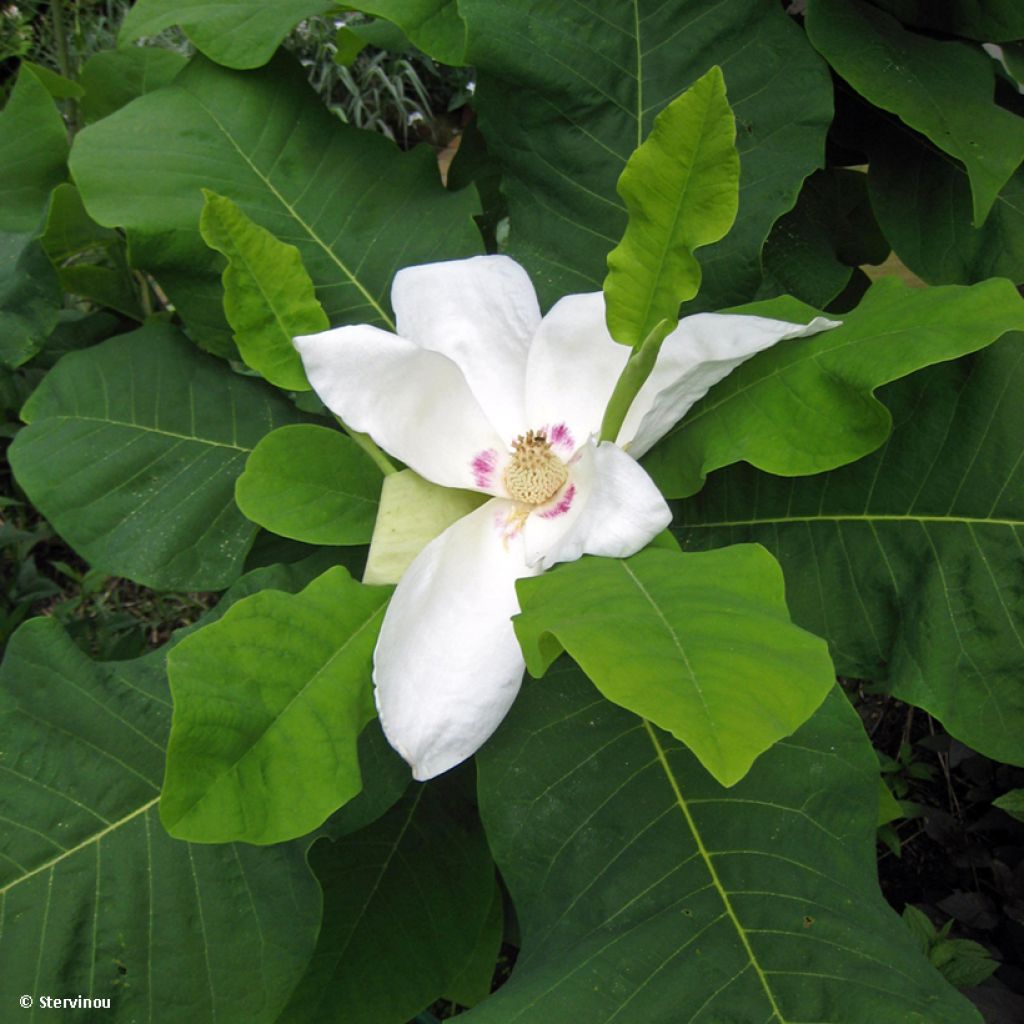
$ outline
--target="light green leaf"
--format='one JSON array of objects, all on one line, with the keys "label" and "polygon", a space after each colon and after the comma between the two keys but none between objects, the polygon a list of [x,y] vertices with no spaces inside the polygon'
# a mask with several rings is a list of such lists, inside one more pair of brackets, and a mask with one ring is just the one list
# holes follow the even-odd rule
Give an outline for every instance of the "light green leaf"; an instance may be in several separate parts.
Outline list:
[{"label": "light green leaf", "polygon": [[15,1007],[21,994],[110,998],[110,1009],[78,1012],[116,1022],[149,1021],[184,1024],[216,1020],[226,1024],[273,1024],[313,951],[320,920],[320,892],[305,862],[305,844],[288,844],[261,850],[245,845],[193,846],[171,839],[161,827],[156,808],[171,713],[161,651],[136,661],[95,664],[81,653],[54,618],[28,621],[11,640],[0,674],[0,811],[4,823],[0,875],[0,900],[4,925],[0,938],[0,1006]]},{"label": "light green leaf", "polygon": [[963,166],[930,146],[925,140],[901,131],[885,132],[872,150],[869,179],[872,205],[884,232],[902,261],[916,274],[931,284],[970,284],[997,275],[1017,282],[1024,281],[1024,169],[1018,170],[1001,190],[982,228],[973,228],[970,186]]},{"label": "light green leaf", "polygon": [[51,190],[67,176],[68,141],[66,128],[50,94],[30,66],[22,65],[6,106],[0,114],[0,231],[15,233],[31,232],[37,228],[45,210]]},{"label": "light green leaf", "polygon": [[179,26],[202,53],[213,61],[237,69],[256,68],[266,64],[289,31],[300,21],[313,15],[324,13],[337,5],[331,0],[137,0],[120,26],[119,41],[121,47],[143,36],[155,36],[171,26]]},{"label": "light green leaf", "polygon": [[351,67],[358,56],[365,48],[367,44],[355,31],[343,25],[335,34],[335,50],[334,59],[337,64],[344,67]]},{"label": "light green leaf", "polygon": [[1024,822],[1024,789],[1013,789],[994,799],[991,803],[1017,820]]},{"label": "light green leaf", "polygon": [[839,673],[885,684],[891,693],[939,718],[951,734],[993,759],[1024,765],[1024,602],[1020,599],[1024,567],[1024,478],[1021,472],[1021,439],[1024,435],[1024,337],[1015,333],[967,360],[936,366],[890,386],[881,394],[896,423],[884,448],[851,466],[818,476],[784,481],[739,465],[714,476],[698,498],[676,505],[674,530],[687,550],[754,541],[766,545],[782,562],[793,620],[828,640]]},{"label": "light green leaf", "polygon": [[622,237],[628,217],[615,187],[629,157],[650,131],[657,114],[715,63],[722,68],[736,120],[741,169],[739,217],[728,237],[703,252],[701,307],[714,309],[753,298],[761,281],[760,250],[773,222],[794,204],[802,180],[823,162],[825,133],[832,116],[832,95],[826,67],[801,30],[774,0],[727,0],[710,6],[702,0],[593,0],[585,4],[567,4],[561,0],[460,0],[459,10],[468,25],[467,61],[479,71],[474,103],[489,150],[502,166],[511,222],[507,252],[527,267],[545,306],[567,293],[599,291],[607,270],[606,257]]},{"label": "light green leaf", "polygon": [[380,507],[374,528],[371,546],[363,579],[370,584],[396,583],[423,547],[455,522],[488,500],[486,495],[477,492],[441,487],[424,479],[413,471],[407,469],[385,477],[380,496]]},{"label": "light green leaf", "polygon": [[982,226],[997,195],[1024,158],[1024,120],[994,104],[994,62],[979,49],[956,42],[940,41],[906,31],[895,19],[863,0],[811,0],[806,17],[807,32],[812,43],[847,82],[873,105],[896,114],[905,124],[923,133],[941,149],[964,163],[971,183],[974,226]]},{"label": "light green leaf", "polygon": [[181,54],[163,48],[134,46],[118,50],[103,50],[92,55],[82,67],[79,78],[85,92],[80,108],[84,123],[91,123],[109,115],[137,97],[169,84],[188,62]]},{"label": "light green leaf", "polygon": [[436,60],[449,65],[457,66],[465,64],[466,26],[460,14],[456,0],[368,0],[358,0],[353,9],[383,18],[399,27],[413,44]]},{"label": "light green leaf", "polygon": [[26,423],[8,453],[19,484],[66,541],[96,568],[160,589],[220,589],[237,578],[257,528],[234,505],[234,483],[255,443],[273,427],[302,419],[290,402],[258,381],[238,376],[222,363],[199,352],[171,326],[155,323],[82,352],[71,352],[50,372],[22,411]]},{"label": "light green leaf", "polygon": [[407,1024],[410,1018],[441,997],[468,959],[489,912],[494,892],[494,866],[476,810],[468,797],[473,781],[473,770],[466,768],[412,789],[387,815],[365,830],[332,844],[323,841],[312,848],[310,861],[324,889],[324,919],[318,944],[307,972],[280,1019],[279,1024],[319,1024],[327,1020],[342,1020],[347,1024]]},{"label": "light green leaf", "polygon": [[726,97],[724,77],[716,65],[660,112],[647,139],[631,154],[616,188],[630,215],[622,240],[608,256],[609,272],[604,282],[609,332],[615,340],[637,348],[661,320],[669,320],[669,331],[677,325],[680,304],[692,298],[700,288],[701,270],[692,250],[720,240],[731,227],[737,213],[740,163],[735,146],[735,121]]},{"label": "light green leaf", "polygon": [[[875,282],[856,309],[842,316],[843,326],[808,338],[784,341],[743,364],[710,391],[642,462],[667,496],[680,497],[696,493],[710,471],[743,460],[780,477],[813,474],[850,462],[878,448],[889,434],[892,416],[872,394],[877,387],[927,365],[980,349],[1010,330],[1024,328],[1024,303],[1010,282],[995,279],[967,288],[912,289],[892,277]],[[793,300],[781,299],[742,308],[735,311],[807,323],[816,311]]]},{"label": "light green leaf", "polygon": [[477,756],[481,810],[491,848],[515,904],[524,942],[509,982],[467,1016],[467,1024],[502,1024],[514,1020],[721,1024],[794,1024],[799,1021],[946,1024],[980,1024],[980,1016],[928,964],[879,891],[875,863],[877,763],[854,710],[837,690],[795,736],[776,745],[737,787],[723,790],[673,738],[599,697],[577,670],[568,666],[523,689],[504,724]]},{"label": "light green leaf", "polygon": [[356,744],[362,728],[375,716],[371,688],[372,653],[390,590],[362,586],[340,567],[328,571],[295,596],[267,590],[236,603],[221,620],[184,639],[167,658],[175,710],[159,816],[172,836],[202,842],[276,843],[307,834],[362,789]]},{"label": "light green leaf", "polygon": [[720,784],[731,786],[745,775],[756,758],[783,737],[790,735],[811,716],[834,684],[835,675],[824,642],[789,623],[782,574],[773,558],[759,546],[746,545],[700,554],[650,549],[627,559],[587,558],[517,584],[522,613],[513,620],[530,673],[539,678],[564,647],[607,698],[650,720],[685,743]]},{"label": "light green leaf", "polygon": [[423,146],[404,154],[381,135],[344,125],[325,109],[294,61],[282,56],[262,71],[246,74],[228,71],[201,59],[194,60],[171,86],[146,95],[78,134],[71,160],[87,209],[101,224],[128,228],[133,261],[153,274],[175,302],[195,338],[206,347],[226,351],[232,347],[222,307],[221,258],[207,248],[197,230],[206,186],[235,202],[248,217],[275,236],[297,246],[331,324],[369,323],[393,328],[387,296],[394,273],[403,266],[479,253],[481,240],[471,217],[478,207],[472,190],[449,194],[441,184],[433,151]]},{"label": "light green leaf", "polygon": [[228,262],[222,274],[225,314],[234,331],[234,340],[244,361],[273,384],[288,390],[309,390],[310,386],[292,340],[296,336],[321,332],[331,326],[316,298],[314,288],[297,249],[280,241],[267,231],[252,222],[231,200],[204,189],[205,202],[199,223],[200,231],[207,245],[223,254]]},{"label": "light green leaf", "polygon": [[235,498],[244,516],[275,533],[310,544],[353,545],[370,543],[381,489],[381,472],[356,444],[338,430],[307,424],[297,424],[277,429],[263,438],[252,452],[236,485]]},{"label": "light green leaf", "polygon": [[0,365],[13,368],[22,365],[38,351],[56,325],[63,297],[58,279],[46,254],[32,233],[19,234],[0,232]]}]

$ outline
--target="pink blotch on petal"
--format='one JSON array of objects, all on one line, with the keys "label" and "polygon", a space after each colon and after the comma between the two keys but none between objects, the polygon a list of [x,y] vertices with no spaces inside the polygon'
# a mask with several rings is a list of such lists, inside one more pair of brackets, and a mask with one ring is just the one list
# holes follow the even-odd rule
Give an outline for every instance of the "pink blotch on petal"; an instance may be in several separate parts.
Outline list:
[{"label": "pink blotch on petal", "polygon": [[554,447],[569,451],[575,450],[575,441],[571,432],[565,423],[558,423],[553,426],[546,432],[548,440]]},{"label": "pink blotch on petal", "polygon": [[537,513],[542,519],[552,519],[557,518],[567,513],[571,507],[576,493],[576,489],[574,484],[570,484],[559,501],[553,506]]},{"label": "pink blotch on petal", "polygon": [[475,485],[481,488],[492,488],[494,484],[494,475],[498,461],[498,453],[493,449],[488,449],[480,452],[474,457],[471,464]]}]

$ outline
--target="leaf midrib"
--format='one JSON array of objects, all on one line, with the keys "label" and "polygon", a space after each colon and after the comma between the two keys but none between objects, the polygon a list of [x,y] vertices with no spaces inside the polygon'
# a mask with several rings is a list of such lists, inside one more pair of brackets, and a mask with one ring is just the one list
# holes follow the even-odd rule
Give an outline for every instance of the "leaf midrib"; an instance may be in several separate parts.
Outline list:
[{"label": "leaf midrib", "polygon": [[725,912],[732,924],[772,1009],[772,1017],[768,1020],[775,1020],[782,1024],[788,1023],[776,1001],[765,972],[754,953],[746,931],[739,920],[694,820],[669,763],[664,749],[650,723],[646,720],[642,720],[659,763],[671,788],[678,807],[684,818],[714,887],[722,902]]}]

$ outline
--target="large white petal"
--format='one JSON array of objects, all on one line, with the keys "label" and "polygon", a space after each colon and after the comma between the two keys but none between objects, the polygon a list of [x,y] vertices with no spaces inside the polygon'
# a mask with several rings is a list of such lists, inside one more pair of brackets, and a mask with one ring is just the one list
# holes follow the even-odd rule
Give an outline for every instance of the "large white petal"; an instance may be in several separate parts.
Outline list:
[{"label": "large white petal", "polygon": [[526,386],[527,417],[532,428],[553,427],[563,423],[570,433],[577,448],[592,434],[598,435],[606,406],[630,353],[630,349],[613,341],[607,330],[603,293],[568,295],[558,301],[545,316],[531,346],[527,365]]},{"label": "large white petal", "polygon": [[510,618],[519,611],[514,580],[537,573],[523,561],[521,537],[503,538],[502,527],[513,503],[495,498],[452,525],[419,554],[400,581],[387,611],[375,653],[376,700],[382,726],[391,744],[411,765],[416,779],[430,779],[470,757],[494,731],[516,697],[525,666]]},{"label": "large white petal", "polygon": [[326,405],[352,429],[368,434],[383,448],[427,479],[444,486],[471,489],[492,493],[505,493],[500,480],[500,467],[507,455],[507,446],[484,415],[457,366],[444,355],[424,349],[406,339],[366,324],[339,328],[293,339],[311,385]]},{"label": "large white petal", "polygon": [[654,369],[634,400],[617,438],[617,443],[637,459],[653,446],[712,386],[753,355],[783,340],[811,335],[839,326],[839,322],[820,317],[805,325],[752,316],[702,313],[684,319],[664,341]]},{"label": "large white petal", "polygon": [[671,512],[660,492],[646,472],[632,457],[610,442],[590,443],[579,452],[566,487],[551,503],[532,512],[523,528],[526,562],[542,570],[561,562],[573,561],[585,554],[624,558],[640,550],[670,524]]},{"label": "large white petal", "polygon": [[415,266],[401,270],[395,277],[391,293],[398,333],[421,346],[446,355],[458,365],[483,410],[507,444],[528,427],[524,415],[523,395],[527,350],[541,318],[537,298],[527,273],[513,260],[504,256],[479,256],[468,259]]}]

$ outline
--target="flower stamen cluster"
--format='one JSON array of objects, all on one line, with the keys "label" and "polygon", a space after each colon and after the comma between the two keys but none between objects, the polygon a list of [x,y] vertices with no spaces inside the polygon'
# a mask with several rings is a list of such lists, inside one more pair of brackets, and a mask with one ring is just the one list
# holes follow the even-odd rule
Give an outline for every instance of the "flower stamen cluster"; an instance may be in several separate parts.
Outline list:
[{"label": "flower stamen cluster", "polygon": [[512,444],[512,454],[504,473],[504,483],[510,497],[515,500],[533,506],[543,504],[552,498],[565,483],[568,477],[568,467],[552,450],[551,444],[543,431],[528,430],[525,435],[521,434]]}]

